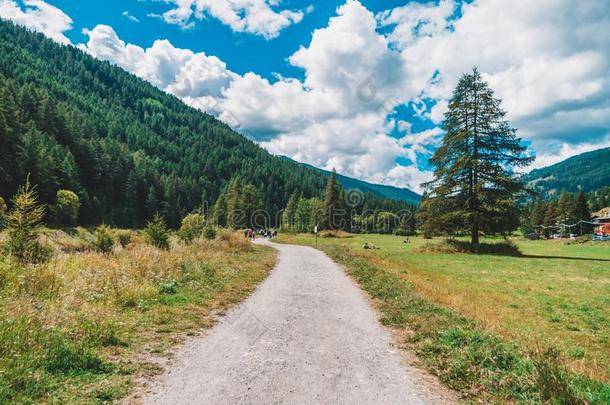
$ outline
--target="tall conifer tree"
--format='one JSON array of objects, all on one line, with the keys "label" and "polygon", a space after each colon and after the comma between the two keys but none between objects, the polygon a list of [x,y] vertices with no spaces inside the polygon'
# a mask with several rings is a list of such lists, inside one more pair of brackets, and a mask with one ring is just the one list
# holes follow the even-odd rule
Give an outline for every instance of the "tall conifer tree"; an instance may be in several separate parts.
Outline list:
[{"label": "tall conifer tree", "polygon": [[476,68],[472,73],[463,75],[453,93],[448,110],[445,114],[443,126],[445,133],[442,144],[429,161],[434,168],[434,179],[424,185],[428,191],[428,202],[422,205],[436,212],[429,216],[437,225],[452,228],[458,223],[460,231],[466,231],[470,234],[472,249],[476,251],[479,243],[479,233],[484,232],[493,233],[511,231],[503,228],[514,225],[502,219],[508,215],[517,215],[511,200],[516,193],[525,189],[524,184],[512,169],[529,165],[534,158],[525,155],[525,149],[515,131],[505,119],[506,112],[500,107],[501,101],[494,97],[493,91],[483,79]]},{"label": "tall conifer tree", "polygon": [[340,198],[341,192],[335,169],[334,168],[328,179],[325,192],[324,201],[324,208],[321,226],[324,229],[335,229],[338,225],[338,219],[337,217],[341,209],[341,203]]}]

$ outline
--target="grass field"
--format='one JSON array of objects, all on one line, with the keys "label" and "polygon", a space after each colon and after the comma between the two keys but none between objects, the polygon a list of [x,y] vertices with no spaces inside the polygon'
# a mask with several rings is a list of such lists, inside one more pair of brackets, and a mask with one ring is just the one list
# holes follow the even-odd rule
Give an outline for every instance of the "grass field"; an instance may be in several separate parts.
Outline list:
[{"label": "grass field", "polygon": [[[413,287],[419,297],[440,308],[448,308],[474,322],[474,329],[489,335],[498,337],[527,359],[531,353],[543,352],[550,347],[558,349],[561,360],[574,375],[581,375],[593,381],[608,383],[610,371],[610,244],[590,243],[569,245],[561,241],[515,241],[524,256],[477,255],[454,253],[429,253],[421,247],[431,242],[420,238],[410,238],[411,243],[404,243],[405,237],[385,235],[354,235],[343,238],[318,238],[318,245],[335,259],[352,269],[360,269],[355,278],[366,285],[370,278],[385,276],[375,284],[386,282],[396,283],[406,282],[404,289]],[[314,244],[312,235],[282,235],[280,241],[301,244]],[[610,386],[600,385],[593,389],[600,391],[589,396],[601,403],[610,400]],[[419,328],[427,319],[406,313]],[[379,250],[366,250],[361,247],[365,242],[378,246]],[[414,327],[407,322],[394,322],[385,320],[395,326]],[[399,299],[400,291],[394,291],[386,301]],[[473,389],[465,384],[454,384],[454,388]],[[380,286],[371,284],[368,288],[375,294]],[[511,393],[499,393],[499,398],[511,398]],[[373,266],[368,270],[362,259]],[[390,308],[389,312],[395,314],[397,308]],[[404,300],[409,300],[413,297],[406,294]],[[452,385],[451,375],[445,378]],[[516,399],[528,397],[516,395]]]},{"label": "grass field", "polygon": [[43,403],[72,404],[113,403],[129,393],[136,380],[160,372],[154,357],[163,356],[185,337],[213,324],[212,312],[221,312],[247,296],[265,277],[275,262],[275,250],[252,245],[242,237],[224,231],[213,241],[199,240],[188,246],[178,243],[173,236],[170,250],[161,250],[147,245],[137,233],[132,232],[132,241],[124,249],[117,245],[111,254],[96,253],[89,248],[93,235],[81,228],[70,235],[61,231],[45,230],[46,239],[56,252],[50,262],[40,265],[20,265],[0,255],[0,404]]}]

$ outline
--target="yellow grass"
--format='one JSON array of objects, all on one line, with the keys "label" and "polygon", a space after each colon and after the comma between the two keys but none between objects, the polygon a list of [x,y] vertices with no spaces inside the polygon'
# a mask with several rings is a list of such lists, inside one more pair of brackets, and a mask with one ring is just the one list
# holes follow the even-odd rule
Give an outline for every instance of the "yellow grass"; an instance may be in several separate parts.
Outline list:
[{"label": "yellow grass", "polygon": [[[127,394],[136,377],[157,371],[150,356],[164,354],[185,336],[213,323],[213,311],[222,311],[247,296],[266,275],[275,262],[275,253],[271,249],[254,246],[238,235],[223,233],[214,241],[198,240],[188,246],[180,244],[173,237],[171,250],[165,251],[146,245],[136,234],[126,249],[116,246],[112,254],[97,253],[88,248],[86,231],[81,230],[71,236],[59,231],[45,231],[48,242],[56,250],[53,259],[46,264],[34,266],[17,265],[8,258],[0,259],[0,333],[0,339],[23,334],[26,340],[30,330],[33,337],[45,329],[62,336],[61,344],[78,346],[77,355],[90,351],[108,366],[99,372],[52,372],[48,370],[49,358],[38,354],[34,350],[45,352],[45,343],[11,344],[0,352],[0,377],[11,375],[12,380],[0,382],[0,403],[12,397],[15,403],[45,400],[55,402],[86,403],[117,399]],[[16,361],[16,356],[21,356],[22,362]]]}]

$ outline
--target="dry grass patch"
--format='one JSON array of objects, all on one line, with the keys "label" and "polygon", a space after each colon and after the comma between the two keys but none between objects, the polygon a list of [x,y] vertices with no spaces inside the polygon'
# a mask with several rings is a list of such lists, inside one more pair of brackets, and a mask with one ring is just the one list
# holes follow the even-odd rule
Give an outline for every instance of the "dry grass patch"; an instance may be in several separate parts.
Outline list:
[{"label": "dry grass patch", "polygon": [[133,232],[125,249],[117,245],[110,254],[97,253],[88,248],[90,241],[79,236],[80,230],[71,235],[62,231],[45,232],[56,253],[48,263],[37,265],[20,265],[8,258],[0,258],[0,403],[25,403],[51,401],[61,403],[97,403],[114,401],[127,394],[136,376],[156,372],[157,368],[146,360],[153,354],[163,354],[186,335],[212,324],[211,311],[223,310],[246,297],[267,274],[275,262],[275,252],[270,249],[252,245],[242,237],[227,233],[212,241],[197,240],[188,246],[180,244],[172,237],[170,250],[161,250],[142,243],[142,237]]}]

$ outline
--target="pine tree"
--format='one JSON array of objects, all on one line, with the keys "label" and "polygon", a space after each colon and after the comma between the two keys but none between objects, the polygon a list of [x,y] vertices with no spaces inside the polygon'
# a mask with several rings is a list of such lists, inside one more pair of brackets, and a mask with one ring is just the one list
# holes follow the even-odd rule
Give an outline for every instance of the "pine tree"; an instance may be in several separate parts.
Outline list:
[{"label": "pine tree", "polygon": [[28,177],[24,186],[20,188],[12,200],[13,209],[6,215],[6,226],[8,230],[8,238],[6,245],[8,253],[20,261],[26,263],[35,263],[44,261],[50,257],[51,252],[45,247],[41,245],[38,239],[43,220],[45,213],[45,207],[39,203],[37,194],[35,190],[31,185]]},{"label": "pine tree", "polygon": [[222,227],[227,227],[227,197],[226,190],[223,190],[220,194],[217,200],[214,205],[213,210],[213,221],[217,226]]},{"label": "pine tree", "polygon": [[545,213],[543,223],[544,227],[544,234],[547,238],[550,237],[553,232],[553,227],[557,226],[557,211],[554,202],[547,202],[545,209]]},{"label": "pine tree", "polygon": [[543,224],[544,222],[545,209],[545,205],[541,199],[537,199],[531,212],[530,217],[530,221],[533,226],[539,226]]},{"label": "pine tree", "polygon": [[563,191],[561,194],[557,204],[557,215],[559,222],[567,224],[571,224],[577,221],[574,214],[575,210],[575,202],[573,194]]},{"label": "pine tree", "polygon": [[320,223],[322,229],[337,229],[340,225],[339,220],[339,216],[341,212],[341,203],[340,199],[341,191],[337,178],[335,169],[334,168],[328,179],[325,192],[324,203],[323,216]]},{"label": "pine tree", "polygon": [[437,223],[433,228],[458,225],[459,230],[467,231],[471,238],[471,247],[475,252],[478,248],[480,232],[497,233],[511,231],[506,226],[514,227],[514,221],[507,223],[504,218],[515,194],[525,189],[525,185],[515,174],[512,169],[529,165],[534,159],[525,155],[525,149],[515,131],[505,119],[506,112],[500,107],[501,101],[494,97],[493,91],[475,68],[472,73],[463,75],[454,91],[444,118],[443,126],[445,133],[442,144],[429,161],[434,168],[434,180],[424,185],[429,192],[427,207],[442,217],[427,215]]},{"label": "pine tree", "polygon": [[[243,225],[251,228],[258,227],[267,227],[270,225],[266,223],[260,223],[263,218],[255,218],[255,214],[261,207],[261,197],[259,192],[255,186],[248,184],[243,189],[240,198],[245,221]],[[255,219],[257,219],[259,223],[255,223]]]},{"label": "pine tree", "polygon": [[[591,215],[585,193],[581,190],[578,195],[574,207],[574,215],[578,221],[591,221]],[[591,229],[591,224],[583,224],[580,228],[580,234],[582,235],[588,233]]]}]

